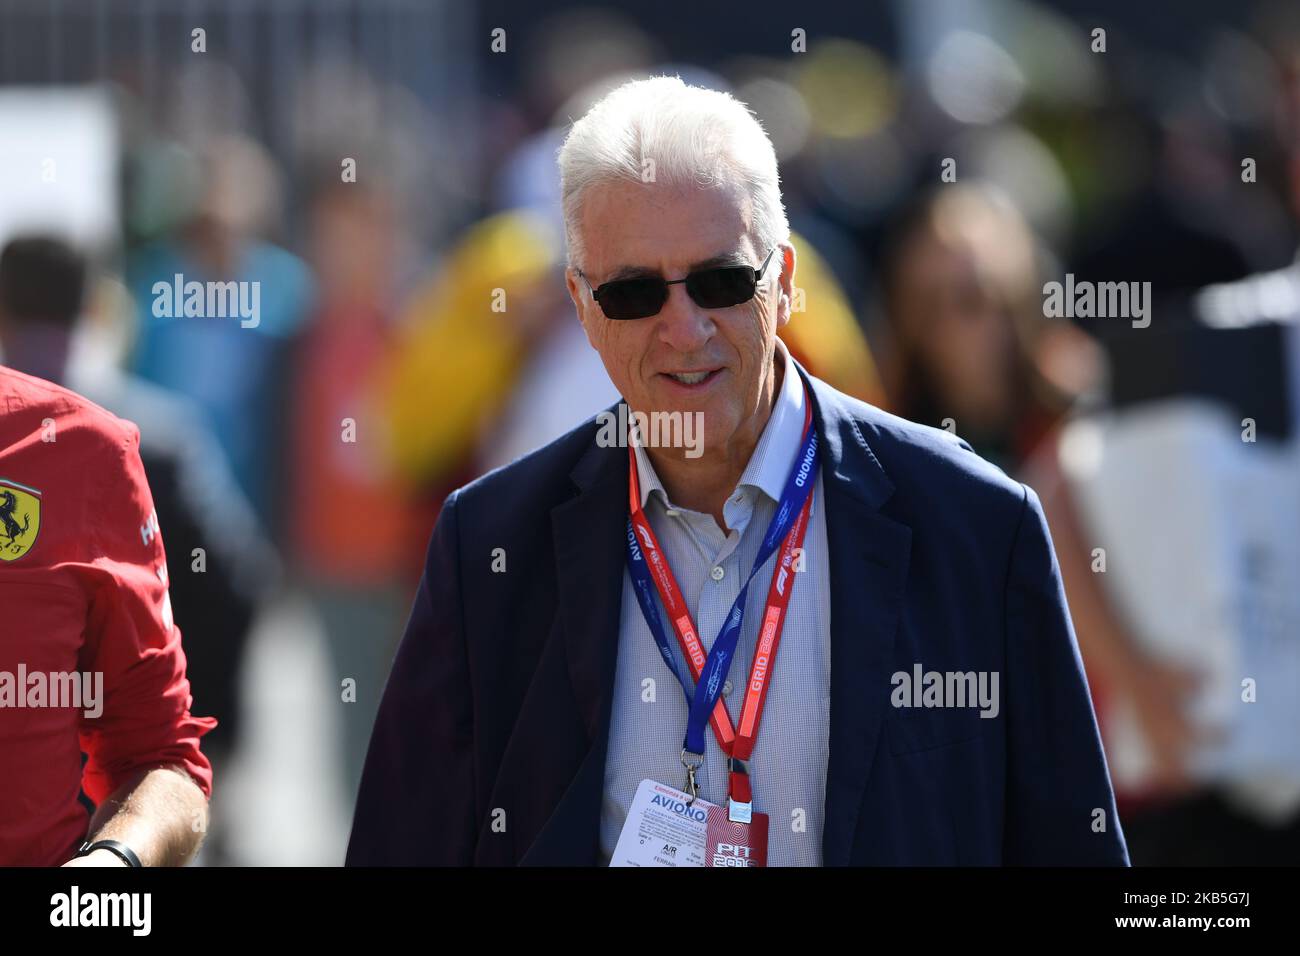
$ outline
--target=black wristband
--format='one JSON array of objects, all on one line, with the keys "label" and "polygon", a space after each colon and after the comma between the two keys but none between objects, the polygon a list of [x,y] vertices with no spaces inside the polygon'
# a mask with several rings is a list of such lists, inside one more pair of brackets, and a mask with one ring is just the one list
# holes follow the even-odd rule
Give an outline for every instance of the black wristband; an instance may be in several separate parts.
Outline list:
[{"label": "black wristband", "polygon": [[75,856],[80,857],[85,856],[97,849],[104,849],[113,853],[122,859],[130,868],[142,868],[142,864],[139,858],[132,849],[120,841],[112,840],[101,840],[94,842],[84,842]]}]

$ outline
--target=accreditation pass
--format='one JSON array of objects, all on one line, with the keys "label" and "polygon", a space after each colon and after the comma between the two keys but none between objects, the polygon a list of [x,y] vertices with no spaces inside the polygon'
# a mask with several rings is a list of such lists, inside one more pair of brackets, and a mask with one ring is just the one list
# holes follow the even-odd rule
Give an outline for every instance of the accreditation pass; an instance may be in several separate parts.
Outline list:
[{"label": "accreditation pass", "polygon": [[715,805],[698,798],[688,805],[688,794],[651,779],[643,779],[639,785],[610,861],[611,867],[703,867],[704,860],[708,810]]}]

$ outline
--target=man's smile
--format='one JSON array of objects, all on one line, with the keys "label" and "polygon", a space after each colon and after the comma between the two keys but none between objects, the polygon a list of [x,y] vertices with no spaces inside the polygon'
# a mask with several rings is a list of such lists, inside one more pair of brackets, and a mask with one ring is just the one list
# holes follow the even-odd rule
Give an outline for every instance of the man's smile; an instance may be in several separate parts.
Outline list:
[{"label": "man's smile", "polygon": [[657,377],[669,383],[671,388],[680,389],[693,392],[705,390],[715,383],[726,369],[721,367],[663,372],[659,373]]}]

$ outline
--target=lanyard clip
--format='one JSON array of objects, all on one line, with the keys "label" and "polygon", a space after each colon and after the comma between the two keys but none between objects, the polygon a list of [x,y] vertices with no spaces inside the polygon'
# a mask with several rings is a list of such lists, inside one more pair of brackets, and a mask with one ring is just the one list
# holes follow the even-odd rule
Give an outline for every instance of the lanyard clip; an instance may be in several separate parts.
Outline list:
[{"label": "lanyard clip", "polygon": [[747,763],[733,756],[728,756],[729,779],[728,784],[728,818],[730,822],[746,824],[752,822],[752,790],[750,786]]},{"label": "lanyard clip", "polygon": [[[687,772],[684,790],[689,795],[688,805],[692,804],[698,796],[698,786],[695,775],[697,771],[703,762],[703,755],[690,753],[684,747],[681,752],[681,761]],[[688,752],[695,759],[688,760]]]},{"label": "lanyard clip", "polygon": [[747,824],[752,822],[752,802],[746,802],[742,803],[737,801],[733,798],[729,796],[728,801],[728,818],[729,822]]}]

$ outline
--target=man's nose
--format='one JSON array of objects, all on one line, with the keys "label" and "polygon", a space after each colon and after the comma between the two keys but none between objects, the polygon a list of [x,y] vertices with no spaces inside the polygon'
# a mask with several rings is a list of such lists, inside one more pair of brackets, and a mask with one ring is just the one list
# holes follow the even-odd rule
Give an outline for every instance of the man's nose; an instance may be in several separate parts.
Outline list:
[{"label": "man's nose", "polygon": [[716,326],[709,314],[698,306],[687,293],[684,284],[669,285],[669,296],[660,312],[658,334],[662,341],[676,352],[689,353],[697,351],[711,339],[716,330]]}]

